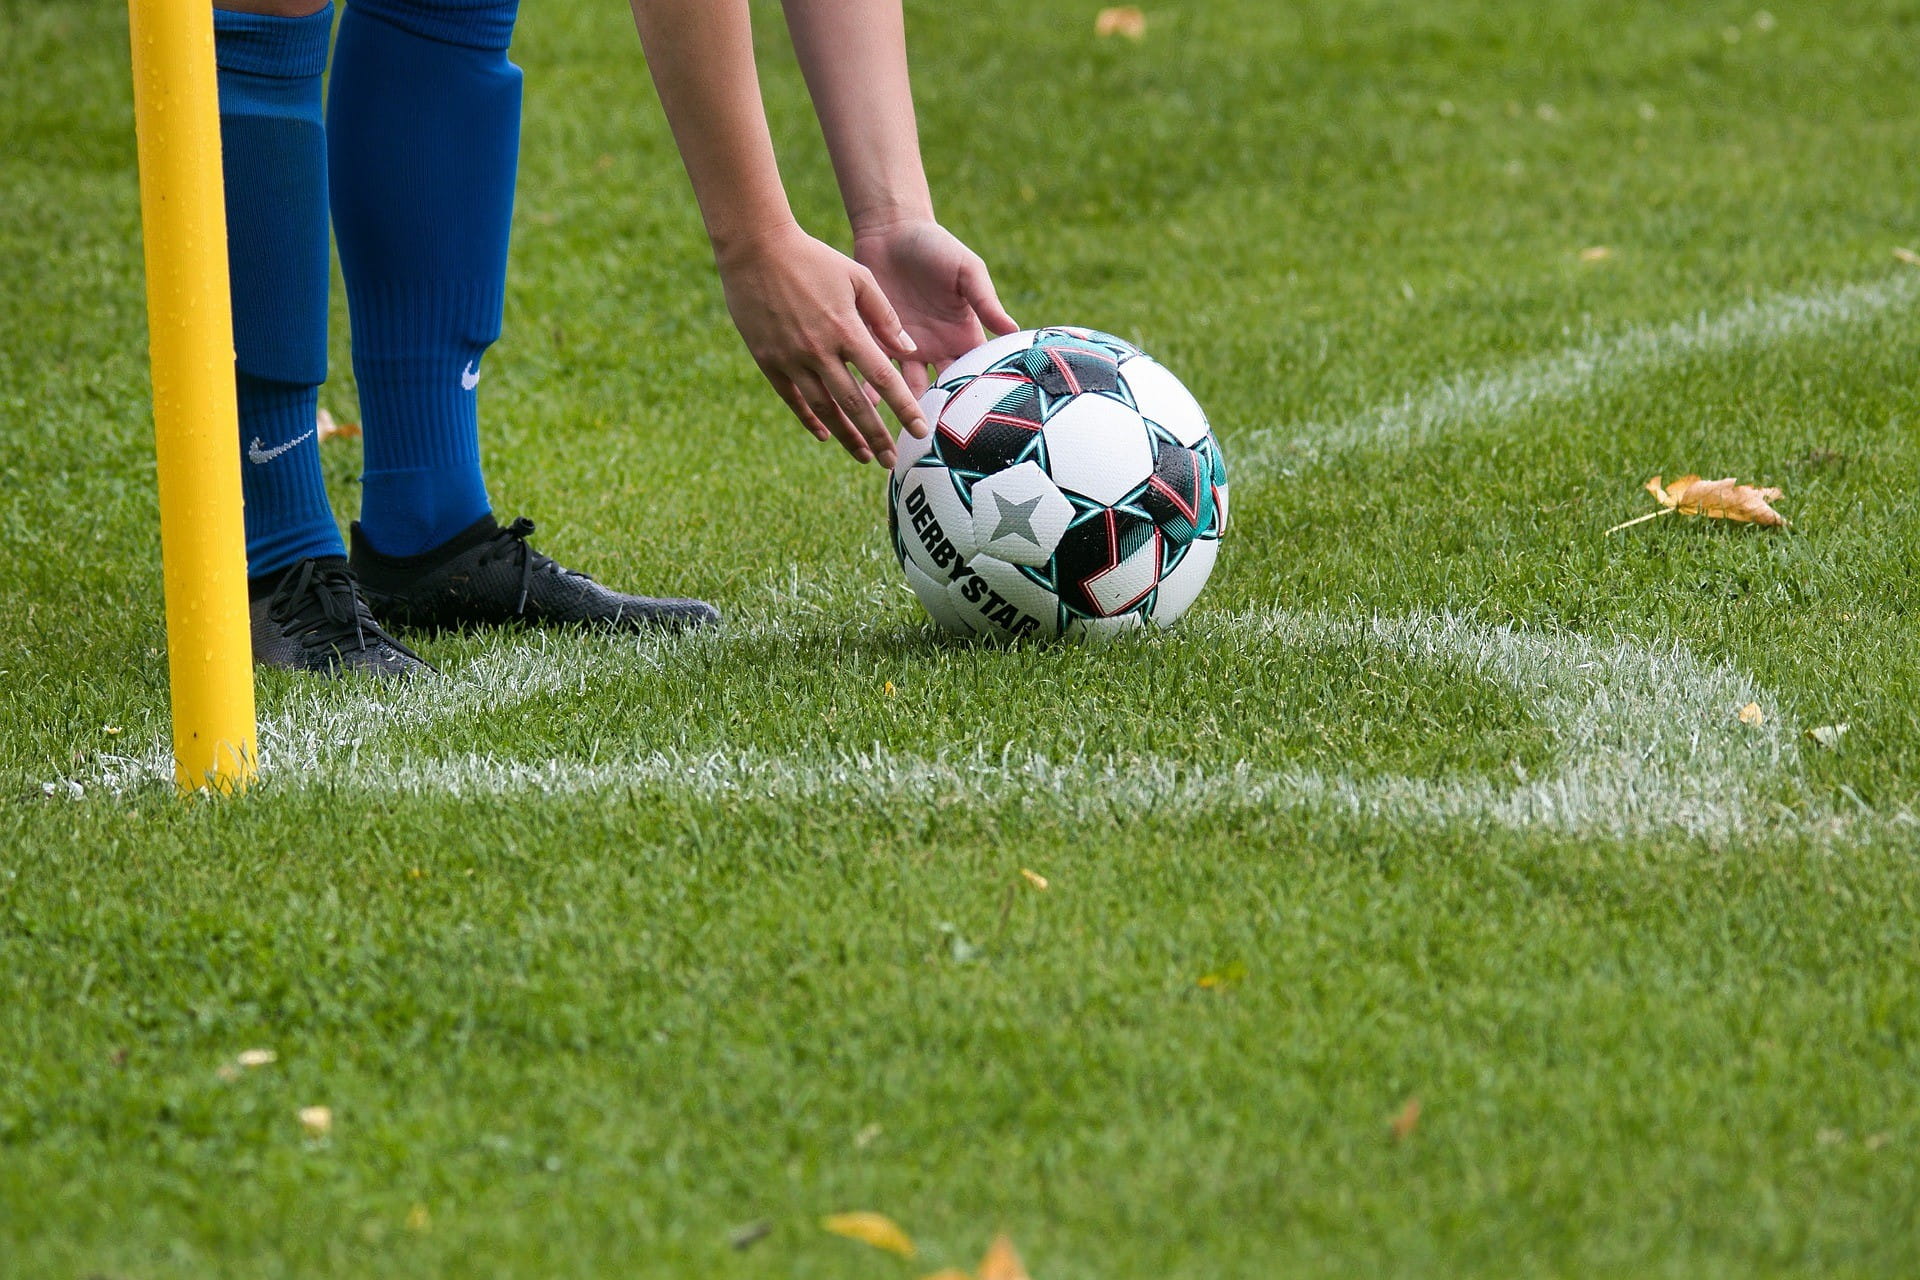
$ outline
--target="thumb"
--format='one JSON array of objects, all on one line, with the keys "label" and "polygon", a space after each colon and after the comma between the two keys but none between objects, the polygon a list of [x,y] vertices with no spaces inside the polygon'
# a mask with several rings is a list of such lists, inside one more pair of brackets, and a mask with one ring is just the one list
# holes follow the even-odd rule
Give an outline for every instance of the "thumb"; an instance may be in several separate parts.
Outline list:
[{"label": "thumb", "polygon": [[856,305],[862,318],[884,350],[895,359],[908,360],[915,352],[918,346],[906,332],[895,309],[870,272],[862,270],[854,278]]},{"label": "thumb", "polygon": [[962,294],[990,333],[997,336],[1018,331],[1019,325],[1006,311],[1000,303],[985,264],[976,257],[961,270],[958,282]]}]

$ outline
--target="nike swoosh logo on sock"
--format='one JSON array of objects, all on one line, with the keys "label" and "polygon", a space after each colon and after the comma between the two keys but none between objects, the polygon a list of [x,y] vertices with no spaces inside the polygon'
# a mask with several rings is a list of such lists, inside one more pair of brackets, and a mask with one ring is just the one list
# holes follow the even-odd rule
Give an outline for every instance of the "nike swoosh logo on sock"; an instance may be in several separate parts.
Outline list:
[{"label": "nike swoosh logo on sock", "polygon": [[474,362],[470,361],[461,372],[460,379],[462,389],[469,391],[476,389],[480,380],[480,375],[476,369]]},{"label": "nike swoosh logo on sock", "polygon": [[250,444],[247,456],[252,463],[262,465],[270,462],[291,450],[315,435],[315,429],[310,429],[299,437],[268,449],[263,448],[260,438],[256,436]]}]

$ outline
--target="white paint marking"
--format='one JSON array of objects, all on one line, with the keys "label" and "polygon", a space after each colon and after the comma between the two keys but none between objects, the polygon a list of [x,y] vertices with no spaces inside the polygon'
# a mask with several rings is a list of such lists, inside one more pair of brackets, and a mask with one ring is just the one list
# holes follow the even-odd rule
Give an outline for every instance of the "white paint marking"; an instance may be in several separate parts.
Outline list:
[{"label": "white paint marking", "polygon": [[[1731,666],[1701,663],[1684,649],[1495,627],[1444,614],[1368,620],[1275,610],[1200,624],[1198,635],[1307,650],[1370,645],[1498,683],[1532,711],[1549,734],[1557,766],[1544,777],[1429,779],[1231,766],[1216,769],[1160,756],[1096,756],[1057,760],[1031,754],[903,755],[883,752],[789,757],[733,747],[708,752],[679,746],[620,755],[620,744],[597,744],[595,760],[518,760],[478,754],[422,759],[393,732],[457,723],[484,711],[497,714],[541,695],[573,691],[590,700],[596,688],[671,657],[667,642],[542,638],[483,658],[461,675],[372,697],[306,697],[261,725],[262,783],[273,788],[323,786],[373,793],[480,795],[522,793],[568,794],[634,789],[701,795],[746,794],[798,799],[832,794],[898,801],[949,796],[1049,803],[1075,812],[1123,806],[1146,808],[1305,810],[1426,822],[1486,822],[1505,827],[1626,836],[1664,831],[1722,835],[1796,817],[1771,808],[1795,759],[1794,743],[1777,716],[1760,728],[1739,725],[1736,710],[1750,701],[1772,702]],[[164,747],[124,762],[99,780],[115,790],[171,777]]]},{"label": "white paint marking", "polygon": [[[378,694],[317,690],[260,726],[265,786],[344,785],[373,791],[479,793],[665,788],[697,794],[750,792],[796,797],[842,792],[896,798],[945,793],[1044,798],[1073,807],[1137,804],[1312,809],[1433,821],[1486,821],[1505,826],[1628,835],[1664,830],[1723,834],[1773,822],[1840,830],[1852,820],[1768,809],[1796,758],[1793,740],[1775,716],[1760,730],[1736,725],[1734,710],[1749,700],[1774,705],[1731,667],[1702,664],[1685,650],[1487,627],[1449,616],[1364,620],[1279,611],[1201,625],[1295,645],[1321,646],[1365,639],[1439,661],[1463,662],[1527,700],[1553,737],[1561,767],[1549,777],[1496,783],[1231,768],[1213,771],[1161,757],[1053,760],[1038,757],[847,755],[812,761],[732,749],[713,754],[655,751],[606,762],[518,761],[474,755],[431,760],[389,753],[381,743],[395,728],[423,728],[510,708],[533,697],[617,679],[635,663],[668,660],[660,644],[540,636],[481,659],[459,676]],[[1920,275],[1907,273],[1873,282],[1753,300],[1720,315],[1634,329],[1526,360],[1497,373],[1449,377],[1423,392],[1335,423],[1262,432],[1237,449],[1236,467],[1256,471],[1293,451],[1315,454],[1363,446],[1411,445],[1448,430],[1496,424],[1544,404],[1566,402],[1682,361],[1857,327],[1920,299]],[[170,785],[171,761],[163,742],[139,757],[105,757],[95,783],[111,790]],[[772,622],[733,637],[782,629]]]},{"label": "white paint marking", "polygon": [[1357,448],[1415,444],[1446,432],[1500,422],[1545,405],[1562,404],[1696,358],[1778,345],[1792,340],[1855,328],[1920,302],[1920,272],[1907,271],[1873,281],[1832,286],[1803,294],[1776,294],[1751,300],[1726,311],[1655,326],[1639,326],[1521,361],[1495,372],[1471,372],[1441,379],[1427,389],[1336,422],[1299,424],[1262,431],[1241,439],[1227,458],[1237,480],[1243,471],[1257,472],[1292,455],[1314,456]]}]

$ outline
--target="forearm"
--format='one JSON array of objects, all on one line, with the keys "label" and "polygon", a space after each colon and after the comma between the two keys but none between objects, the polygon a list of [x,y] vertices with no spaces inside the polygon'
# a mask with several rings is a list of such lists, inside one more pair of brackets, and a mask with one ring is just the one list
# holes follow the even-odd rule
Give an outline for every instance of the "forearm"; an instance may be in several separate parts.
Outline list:
[{"label": "forearm", "polygon": [[782,0],[793,42],[820,120],[847,211],[856,232],[932,217],[932,204],[922,165],[910,87],[901,0]]},{"label": "forearm", "polygon": [[793,216],[781,182],[762,103],[753,53],[747,0],[629,0],[652,75],[697,198],[717,258],[722,258],[770,232],[793,226]]}]

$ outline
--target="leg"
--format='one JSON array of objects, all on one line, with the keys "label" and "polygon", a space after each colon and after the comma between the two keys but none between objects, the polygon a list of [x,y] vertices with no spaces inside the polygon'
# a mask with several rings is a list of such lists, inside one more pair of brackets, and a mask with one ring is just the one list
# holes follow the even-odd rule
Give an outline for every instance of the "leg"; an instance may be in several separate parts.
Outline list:
[{"label": "leg", "polygon": [[334,223],[348,294],[365,445],[365,470],[360,533],[373,548],[392,556],[411,556],[442,545],[490,513],[477,442],[477,390],[484,353],[499,334],[519,136],[521,75],[506,55],[518,0],[352,0],[340,24],[328,112]]},{"label": "leg", "polygon": [[305,558],[345,555],[322,479],[315,429],[316,390],[326,377],[328,276],[327,178],[320,88],[334,15],[325,0],[238,0],[256,12],[215,11],[215,25],[249,575],[270,585],[280,571]]}]

